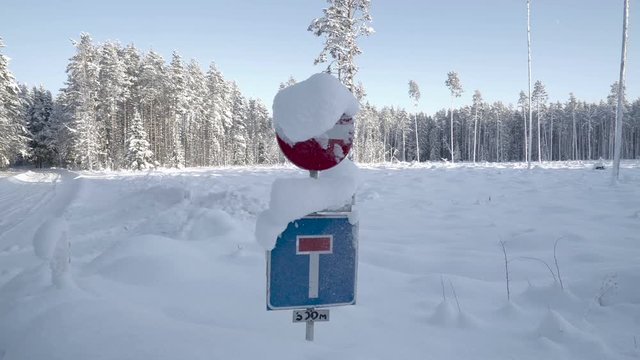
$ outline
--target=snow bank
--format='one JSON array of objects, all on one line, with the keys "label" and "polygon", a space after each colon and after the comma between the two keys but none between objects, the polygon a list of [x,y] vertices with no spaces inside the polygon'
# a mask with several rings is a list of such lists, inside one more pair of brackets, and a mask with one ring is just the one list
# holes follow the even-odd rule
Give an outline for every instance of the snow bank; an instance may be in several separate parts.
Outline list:
[{"label": "snow bank", "polygon": [[147,234],[121,240],[105,251],[88,265],[89,272],[116,281],[133,285],[155,285],[170,282],[179,282],[201,278],[206,275],[201,270],[207,268],[207,260],[202,254],[185,242],[161,236]]},{"label": "snow bank", "polygon": [[321,173],[318,179],[308,178],[276,179],[272,186],[269,209],[259,215],[256,222],[256,239],[265,249],[270,250],[274,247],[278,236],[285,230],[289,222],[317,211],[328,210],[337,210],[351,203],[352,197],[355,193],[358,183],[357,168],[350,160],[346,159],[337,166]]},{"label": "snow bank", "polygon": [[[0,360],[39,359],[259,359],[274,353],[282,359],[419,359],[427,355],[439,359],[590,359],[639,359],[640,270],[638,241],[640,232],[640,161],[627,161],[625,166],[627,179],[612,188],[609,173],[594,171],[590,163],[543,163],[542,168],[526,172],[526,164],[410,164],[359,165],[358,198],[360,244],[357,305],[332,309],[332,321],[316,324],[316,343],[304,342],[304,325],[291,323],[291,311],[265,312],[265,274],[264,249],[247,233],[254,230],[256,213],[268,207],[271,185],[275,178],[297,177],[306,182],[306,174],[291,167],[274,167],[156,170],[145,175],[112,172],[83,178],[81,190],[64,213],[74,246],[70,271],[74,285],[59,289],[51,284],[49,263],[33,255],[33,235],[44,220],[60,215],[58,199],[51,200],[54,187],[0,179],[0,260]],[[520,260],[538,258],[554,270],[554,242],[559,238],[557,257],[565,289],[561,288],[543,262]],[[509,259],[511,299],[507,302],[503,255],[498,241],[505,240]],[[322,172],[316,183],[328,181],[346,168]],[[56,249],[38,252],[55,257]],[[69,179],[63,176],[57,190]]]},{"label": "snow bank", "polygon": [[334,127],[343,114],[350,117],[355,116],[359,109],[358,101],[348,89],[335,77],[326,73],[318,73],[306,80],[283,89],[275,96],[273,106],[273,120],[276,131],[281,138],[291,144],[307,140],[322,135]]},{"label": "snow bank", "polygon": [[49,172],[36,172],[28,171],[14,176],[11,178],[15,181],[33,183],[51,183],[59,181],[60,176],[57,174]]}]

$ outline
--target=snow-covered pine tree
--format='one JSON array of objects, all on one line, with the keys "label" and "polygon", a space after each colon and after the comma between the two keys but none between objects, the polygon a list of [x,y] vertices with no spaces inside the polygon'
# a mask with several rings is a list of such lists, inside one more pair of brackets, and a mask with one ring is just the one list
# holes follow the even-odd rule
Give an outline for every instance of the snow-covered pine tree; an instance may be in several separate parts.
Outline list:
[{"label": "snow-covered pine tree", "polygon": [[170,134],[172,139],[170,154],[169,165],[173,167],[183,167],[185,158],[184,155],[184,133],[186,126],[186,117],[188,104],[186,86],[187,77],[182,59],[175,50],[172,54],[172,59],[168,71],[169,81],[167,89],[167,93],[169,112],[167,119],[167,124],[164,134]]},{"label": "snow-covered pine tree", "polygon": [[[8,68],[9,58],[0,53],[0,154],[0,167],[4,167],[9,165],[19,157],[26,157],[28,153],[27,147],[28,135],[24,120],[23,108],[20,103],[19,92],[18,86],[12,74]],[[0,50],[5,46],[0,37]]]},{"label": "snow-covered pine tree", "polygon": [[354,82],[354,78],[358,70],[354,60],[356,56],[363,53],[357,44],[357,38],[363,35],[367,36],[373,33],[373,29],[370,25],[372,19],[369,13],[370,0],[326,0],[329,6],[323,10],[324,15],[313,20],[307,29],[315,35],[325,37],[324,47],[319,56],[315,59],[314,64],[324,63],[328,61],[327,57],[331,56],[334,60],[329,64],[328,68],[337,73],[338,77],[349,90],[355,93],[356,88]]},{"label": "snow-covered pine tree", "polygon": [[451,158],[452,162],[455,162],[454,145],[455,141],[454,134],[453,107],[454,98],[460,97],[463,91],[457,72],[451,70],[447,75],[447,79],[445,82],[445,84],[448,88],[451,94],[450,120],[450,150]]},{"label": "snow-covered pine tree", "polygon": [[124,127],[123,118],[119,110],[127,97],[130,84],[124,61],[120,56],[121,46],[117,43],[108,41],[99,48],[98,102],[97,107],[98,112],[97,121],[100,139],[101,164],[111,168],[118,168],[123,158],[122,147],[118,145],[122,143],[126,135]]},{"label": "snow-covered pine tree", "polygon": [[399,159],[403,162],[407,161],[407,143],[406,134],[409,130],[409,123],[410,119],[408,114],[405,109],[401,108],[396,113],[396,122],[398,126],[401,137],[401,151],[399,155]]},{"label": "snow-covered pine tree", "polygon": [[185,159],[187,166],[205,166],[204,149],[206,143],[205,134],[206,130],[205,113],[205,104],[207,93],[205,74],[202,71],[200,66],[193,58],[187,65],[187,86],[186,90],[187,94],[187,109],[185,133]]},{"label": "snow-covered pine tree", "polygon": [[149,169],[154,167],[153,158],[153,154],[150,149],[150,145],[147,139],[147,135],[144,129],[142,120],[138,111],[134,111],[134,115],[129,128],[128,141],[127,139],[128,150],[126,156],[126,167],[135,170],[142,170]]},{"label": "snow-covered pine tree", "polygon": [[[129,123],[132,118],[136,108],[140,108],[142,104],[140,83],[141,63],[141,56],[140,54],[133,44],[129,44],[119,52],[125,68],[125,85],[126,83],[125,97],[122,103],[122,116],[123,134],[128,134]],[[121,145],[122,153],[126,153],[127,149],[127,137],[123,136]]]},{"label": "snow-covered pine tree", "polygon": [[161,55],[151,49],[142,59],[140,72],[139,83],[141,102],[141,116],[149,135],[152,149],[156,160],[165,165],[166,151],[163,143],[166,135],[162,133],[162,128],[161,124],[162,116],[162,98],[167,78],[164,61]]},{"label": "snow-covered pine tree", "polygon": [[93,169],[100,166],[99,160],[100,150],[99,139],[100,135],[96,120],[96,116],[98,84],[98,76],[99,72],[97,51],[93,44],[90,35],[86,33],[81,33],[79,41],[73,43],[76,49],[75,55],[71,58],[67,68],[66,96],[64,96],[71,119],[71,126],[73,138],[71,156],[76,166],[85,169]]},{"label": "snow-covered pine tree", "polygon": [[224,100],[223,94],[225,81],[222,75],[213,62],[211,63],[206,75],[206,83],[205,112],[206,116],[205,127],[205,156],[207,165],[221,165],[223,161],[224,130],[223,123],[223,117],[226,117],[228,113],[226,108],[226,104],[223,104]]},{"label": "snow-covered pine tree", "polygon": [[55,154],[53,163],[59,166],[69,166],[72,162],[72,146],[74,135],[73,130],[70,126],[72,122],[71,115],[68,104],[66,88],[63,88],[57,95],[54,100],[49,126],[51,134],[52,147]]},{"label": "snow-covered pine tree", "polygon": [[53,102],[51,93],[42,86],[34,87],[29,93],[30,99],[27,112],[27,127],[31,134],[30,149],[32,163],[39,168],[43,167],[46,164],[50,165],[56,160],[54,151],[55,141],[55,137],[51,122],[51,117],[53,110]]},{"label": "snow-covered pine tree", "polygon": [[275,135],[267,108],[260,99],[251,99],[248,101],[247,118],[247,131],[248,139],[252,139],[248,143],[249,149],[248,153],[252,164],[272,163],[276,163],[278,158],[278,151],[276,148]]},{"label": "snow-covered pine tree", "polygon": [[376,109],[367,102],[361,108],[357,115],[356,126],[356,131],[355,146],[358,150],[356,159],[360,162],[370,163],[382,161],[384,149],[384,145],[382,136],[379,116]]},{"label": "snow-covered pine tree", "polygon": [[539,80],[535,82],[534,87],[532,94],[532,100],[535,105],[537,118],[537,127],[538,131],[537,135],[538,147],[538,161],[541,162],[543,155],[541,140],[543,132],[541,126],[541,122],[542,114],[546,107],[546,103],[548,100],[548,95],[545,87],[543,83]]},{"label": "snow-covered pine tree", "polygon": [[232,119],[231,126],[227,135],[231,144],[231,164],[238,165],[246,163],[248,159],[247,154],[248,141],[247,126],[246,122],[247,118],[247,106],[245,98],[242,95],[237,84],[233,81],[229,84],[232,114]]}]

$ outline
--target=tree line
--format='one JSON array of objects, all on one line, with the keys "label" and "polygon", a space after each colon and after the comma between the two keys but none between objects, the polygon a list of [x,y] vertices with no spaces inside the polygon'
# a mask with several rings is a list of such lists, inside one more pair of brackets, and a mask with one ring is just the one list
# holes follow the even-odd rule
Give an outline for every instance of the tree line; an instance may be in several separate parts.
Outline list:
[{"label": "tree line", "polygon": [[[421,113],[410,113],[405,109],[397,107],[376,107],[365,103],[357,117],[357,126],[354,158],[360,162],[402,161],[479,161],[498,162],[527,160],[528,115],[527,96],[522,91],[517,106],[500,102],[486,103],[477,89],[472,96],[472,103],[458,108],[443,109],[432,115]],[[532,94],[532,135],[531,158],[538,161],[612,159],[614,151],[615,125],[615,116],[617,108],[617,82],[611,86],[611,93],[606,99],[596,103],[580,101],[571,93],[565,102],[550,102],[543,84],[538,81]],[[622,150],[622,158],[640,159],[640,97],[631,103],[625,100],[623,107],[624,116]]]},{"label": "tree line", "polygon": [[[101,44],[94,44],[89,34],[83,33],[74,44],[76,51],[67,66],[67,81],[54,100],[50,91],[40,87],[30,89],[23,85],[17,86],[12,76],[2,76],[3,87],[10,90],[2,93],[3,107],[11,111],[6,115],[0,112],[0,125],[10,124],[10,130],[0,143],[0,155],[5,159],[0,165],[18,161],[29,161],[38,166],[49,165],[65,166],[82,169],[106,169],[163,167],[203,166],[271,163],[279,161],[268,109],[260,100],[244,98],[236,82],[225,79],[213,62],[205,73],[196,61],[184,62],[178,53],[174,52],[169,63],[153,50],[143,54],[133,45],[123,46],[111,40]],[[2,57],[0,71],[10,74],[3,65],[7,57]]]},{"label": "tree line", "polygon": [[[196,61],[185,62],[175,51],[169,63],[153,50],[143,53],[131,45],[124,46],[111,41],[95,45],[88,34],[82,34],[74,44],[76,50],[67,67],[67,81],[55,98],[43,86],[31,88],[17,83],[8,68],[8,59],[0,53],[0,166],[29,162],[37,166],[64,166],[81,169],[109,169],[132,168],[269,164],[284,161],[276,145],[269,112],[261,100],[245,98],[236,83],[225,79],[213,62],[204,72]],[[365,95],[361,92],[362,108],[356,119],[356,130],[353,158],[360,162],[403,161],[522,161],[527,159],[527,142],[528,122],[532,121],[531,158],[535,160],[583,160],[613,157],[613,149],[618,85],[613,83],[609,97],[597,103],[587,103],[570,94],[565,102],[549,102],[544,83],[537,81],[532,93],[530,120],[527,95],[522,91],[517,105],[484,102],[480,91],[474,91],[470,105],[454,108],[453,100],[464,93],[456,72],[450,72],[444,84],[452,91],[452,106],[429,115],[397,107],[376,107],[367,103]],[[640,158],[640,98],[632,102],[623,101],[623,158]],[[417,103],[421,96],[415,81],[410,81],[409,96]],[[296,83],[290,78],[281,88]]]}]

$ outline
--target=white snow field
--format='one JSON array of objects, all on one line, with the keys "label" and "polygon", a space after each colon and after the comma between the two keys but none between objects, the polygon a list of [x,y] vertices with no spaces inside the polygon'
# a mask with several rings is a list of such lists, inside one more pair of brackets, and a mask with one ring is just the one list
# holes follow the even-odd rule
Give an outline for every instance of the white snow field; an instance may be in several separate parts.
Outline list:
[{"label": "white snow field", "polygon": [[[360,223],[358,305],[331,309],[331,321],[315,324],[315,342],[304,341],[304,324],[293,324],[291,311],[266,312],[265,253],[254,237],[257,215],[268,207],[271,185],[278,178],[307,178],[306,172],[289,167],[222,168],[77,174],[61,170],[2,172],[0,176],[0,359],[81,359],[636,359],[640,357],[640,162],[623,162],[621,182],[611,187],[609,171],[592,170],[593,163],[547,163],[529,170],[521,164],[419,164],[361,165],[357,201]],[[500,242],[504,242],[509,268],[510,302],[507,298],[504,256]]]}]

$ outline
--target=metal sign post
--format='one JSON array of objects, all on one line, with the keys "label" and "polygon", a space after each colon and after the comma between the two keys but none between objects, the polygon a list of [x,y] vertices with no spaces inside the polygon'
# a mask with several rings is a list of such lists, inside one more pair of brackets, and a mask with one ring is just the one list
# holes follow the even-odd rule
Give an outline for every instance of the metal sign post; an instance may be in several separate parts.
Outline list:
[{"label": "metal sign post", "polygon": [[329,309],[322,309],[308,308],[305,310],[293,310],[293,322],[296,323],[301,322],[305,322],[306,326],[306,337],[305,337],[307,341],[314,341],[314,323],[319,321],[324,322],[329,321]]},{"label": "metal sign post", "polygon": [[314,324],[313,320],[310,320],[306,322],[306,326],[305,339],[307,341],[313,341],[314,339]]}]

